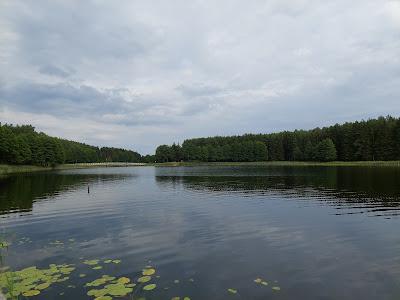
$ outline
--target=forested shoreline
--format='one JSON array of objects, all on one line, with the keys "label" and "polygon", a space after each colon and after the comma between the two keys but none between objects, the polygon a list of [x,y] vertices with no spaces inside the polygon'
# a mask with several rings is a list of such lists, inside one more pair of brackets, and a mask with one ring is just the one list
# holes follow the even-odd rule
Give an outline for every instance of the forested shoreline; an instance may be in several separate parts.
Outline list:
[{"label": "forested shoreline", "polygon": [[328,127],[305,130],[285,131],[277,133],[263,134],[247,134],[240,136],[220,136],[204,138],[186,139],[182,144],[162,145],[157,148],[154,159],[158,162],[189,161],[214,162],[240,162],[263,161],[317,161],[324,162],[337,160],[342,161],[379,161],[400,160],[400,119],[389,116],[379,118],[333,125]]},{"label": "forested shoreline", "polygon": [[104,147],[100,148],[82,143],[67,140],[49,136],[43,133],[36,132],[34,127],[30,125],[26,125],[16,126],[8,124],[0,124],[0,163],[8,164],[23,165],[52,166],[67,163],[85,163],[108,162],[141,162],[141,155],[133,151],[117,148]]},{"label": "forested shoreline", "polygon": [[162,145],[158,146],[154,155],[141,156],[138,152],[118,148],[93,146],[77,142],[49,136],[44,133],[36,132],[34,127],[30,125],[20,125],[0,124],[0,163],[6,164],[23,165],[52,166],[68,163],[127,162],[161,163],[166,162],[244,162],[267,161],[314,161],[318,162],[341,161],[381,161],[400,160],[400,119],[389,116],[379,118],[333,125],[328,127],[305,130],[285,131],[277,133],[261,134],[247,134],[239,136],[220,136],[201,138],[187,139],[182,144]]}]

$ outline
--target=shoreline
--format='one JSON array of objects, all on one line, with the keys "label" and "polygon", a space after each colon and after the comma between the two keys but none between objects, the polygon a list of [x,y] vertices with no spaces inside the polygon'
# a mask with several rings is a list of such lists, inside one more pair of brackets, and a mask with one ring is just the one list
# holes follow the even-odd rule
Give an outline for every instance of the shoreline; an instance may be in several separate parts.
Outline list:
[{"label": "shoreline", "polygon": [[400,161],[343,161],[321,162],[289,161],[262,161],[258,162],[176,162],[154,163],[149,163],[145,166],[168,167],[193,166],[267,166],[278,166],[276,167],[285,166],[293,166],[316,167],[320,166],[327,167],[389,167],[400,167]]},{"label": "shoreline", "polygon": [[324,162],[314,162],[292,161],[263,161],[261,162],[176,162],[154,163],[123,163],[119,162],[99,163],[87,163],[65,164],[52,167],[46,167],[30,165],[0,165],[0,175],[4,175],[22,173],[27,173],[59,170],[78,169],[95,168],[108,167],[130,167],[145,166],[162,167],[205,166],[271,166],[282,167],[280,166],[295,167],[319,167],[317,166],[326,167],[400,167],[400,161],[352,161],[346,162],[342,161]]},{"label": "shoreline", "polygon": [[4,175],[22,173],[28,173],[50,171],[58,170],[79,169],[93,168],[108,167],[123,167],[142,166],[146,166],[146,163],[127,163],[115,162],[109,163],[87,163],[65,164],[59,165],[52,167],[48,167],[29,165],[10,165],[0,164],[0,175]]}]

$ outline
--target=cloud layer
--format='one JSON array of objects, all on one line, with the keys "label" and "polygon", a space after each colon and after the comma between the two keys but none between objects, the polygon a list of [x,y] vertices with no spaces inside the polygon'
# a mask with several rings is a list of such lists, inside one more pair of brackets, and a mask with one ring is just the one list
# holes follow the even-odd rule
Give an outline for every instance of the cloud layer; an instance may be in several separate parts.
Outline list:
[{"label": "cloud layer", "polygon": [[2,122],[31,123],[39,129],[55,135],[95,144],[127,147],[145,153],[152,153],[156,145],[198,136],[239,134],[247,132],[269,132],[287,129],[308,128],[344,121],[390,114],[399,116],[400,109],[400,1],[339,0],[328,3],[322,0],[218,1],[121,1],[117,2],[91,1],[30,1],[7,0],[0,2],[0,118]]}]

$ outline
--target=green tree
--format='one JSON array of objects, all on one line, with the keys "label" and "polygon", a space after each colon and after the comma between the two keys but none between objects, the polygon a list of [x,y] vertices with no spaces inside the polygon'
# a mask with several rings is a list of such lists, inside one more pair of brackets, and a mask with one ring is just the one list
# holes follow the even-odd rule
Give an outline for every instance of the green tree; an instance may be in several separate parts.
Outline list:
[{"label": "green tree", "polygon": [[327,162],[328,161],[332,161],[336,160],[337,157],[336,150],[335,146],[333,142],[330,138],[327,138],[318,143],[316,149],[315,158],[319,161]]}]

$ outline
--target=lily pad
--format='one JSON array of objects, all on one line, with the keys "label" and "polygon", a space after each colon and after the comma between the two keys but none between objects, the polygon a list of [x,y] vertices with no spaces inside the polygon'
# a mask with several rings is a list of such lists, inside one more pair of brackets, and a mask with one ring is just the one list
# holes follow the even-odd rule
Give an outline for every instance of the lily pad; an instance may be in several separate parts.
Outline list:
[{"label": "lily pad", "polygon": [[117,282],[119,283],[126,284],[130,282],[130,279],[126,277],[122,277],[118,279]]},{"label": "lily pad", "polygon": [[[28,297],[34,296],[46,289],[50,287],[53,283],[65,281],[69,279],[69,276],[65,276],[73,272],[75,269],[72,265],[64,264],[58,265],[52,264],[46,269],[39,269],[35,266],[30,267],[17,271],[8,271],[0,274],[0,289],[11,297],[17,297],[21,295]],[[12,290],[9,290],[10,284],[12,281]]]},{"label": "lily pad", "polygon": [[139,278],[138,279],[137,281],[141,283],[143,283],[147,282],[151,280],[151,276],[143,276]]},{"label": "lily pad", "polygon": [[38,290],[43,290],[49,287],[51,283],[47,282],[43,282],[45,283],[42,283],[36,286],[35,288]]},{"label": "lily pad", "polygon": [[95,300],[112,300],[112,297],[108,296],[102,296],[95,298]]},{"label": "lily pad", "polygon": [[156,288],[156,284],[151,284],[144,286],[143,289],[144,290],[148,291],[152,290]]},{"label": "lily pad", "polygon": [[156,272],[155,269],[151,268],[147,269],[143,269],[142,274],[145,275],[152,275]]},{"label": "lily pad", "polygon": [[98,259],[94,259],[92,260],[87,260],[83,261],[84,264],[92,266],[96,265],[100,262],[99,261]]},{"label": "lily pad", "polygon": [[237,294],[237,290],[235,289],[230,288],[229,287],[228,292],[233,294]]},{"label": "lily pad", "polygon": [[40,291],[38,290],[31,290],[27,291],[21,294],[24,296],[27,297],[35,296],[40,294]]},{"label": "lily pad", "polygon": [[281,289],[281,288],[277,286],[273,286],[272,289],[272,290],[276,291],[280,291]]}]

